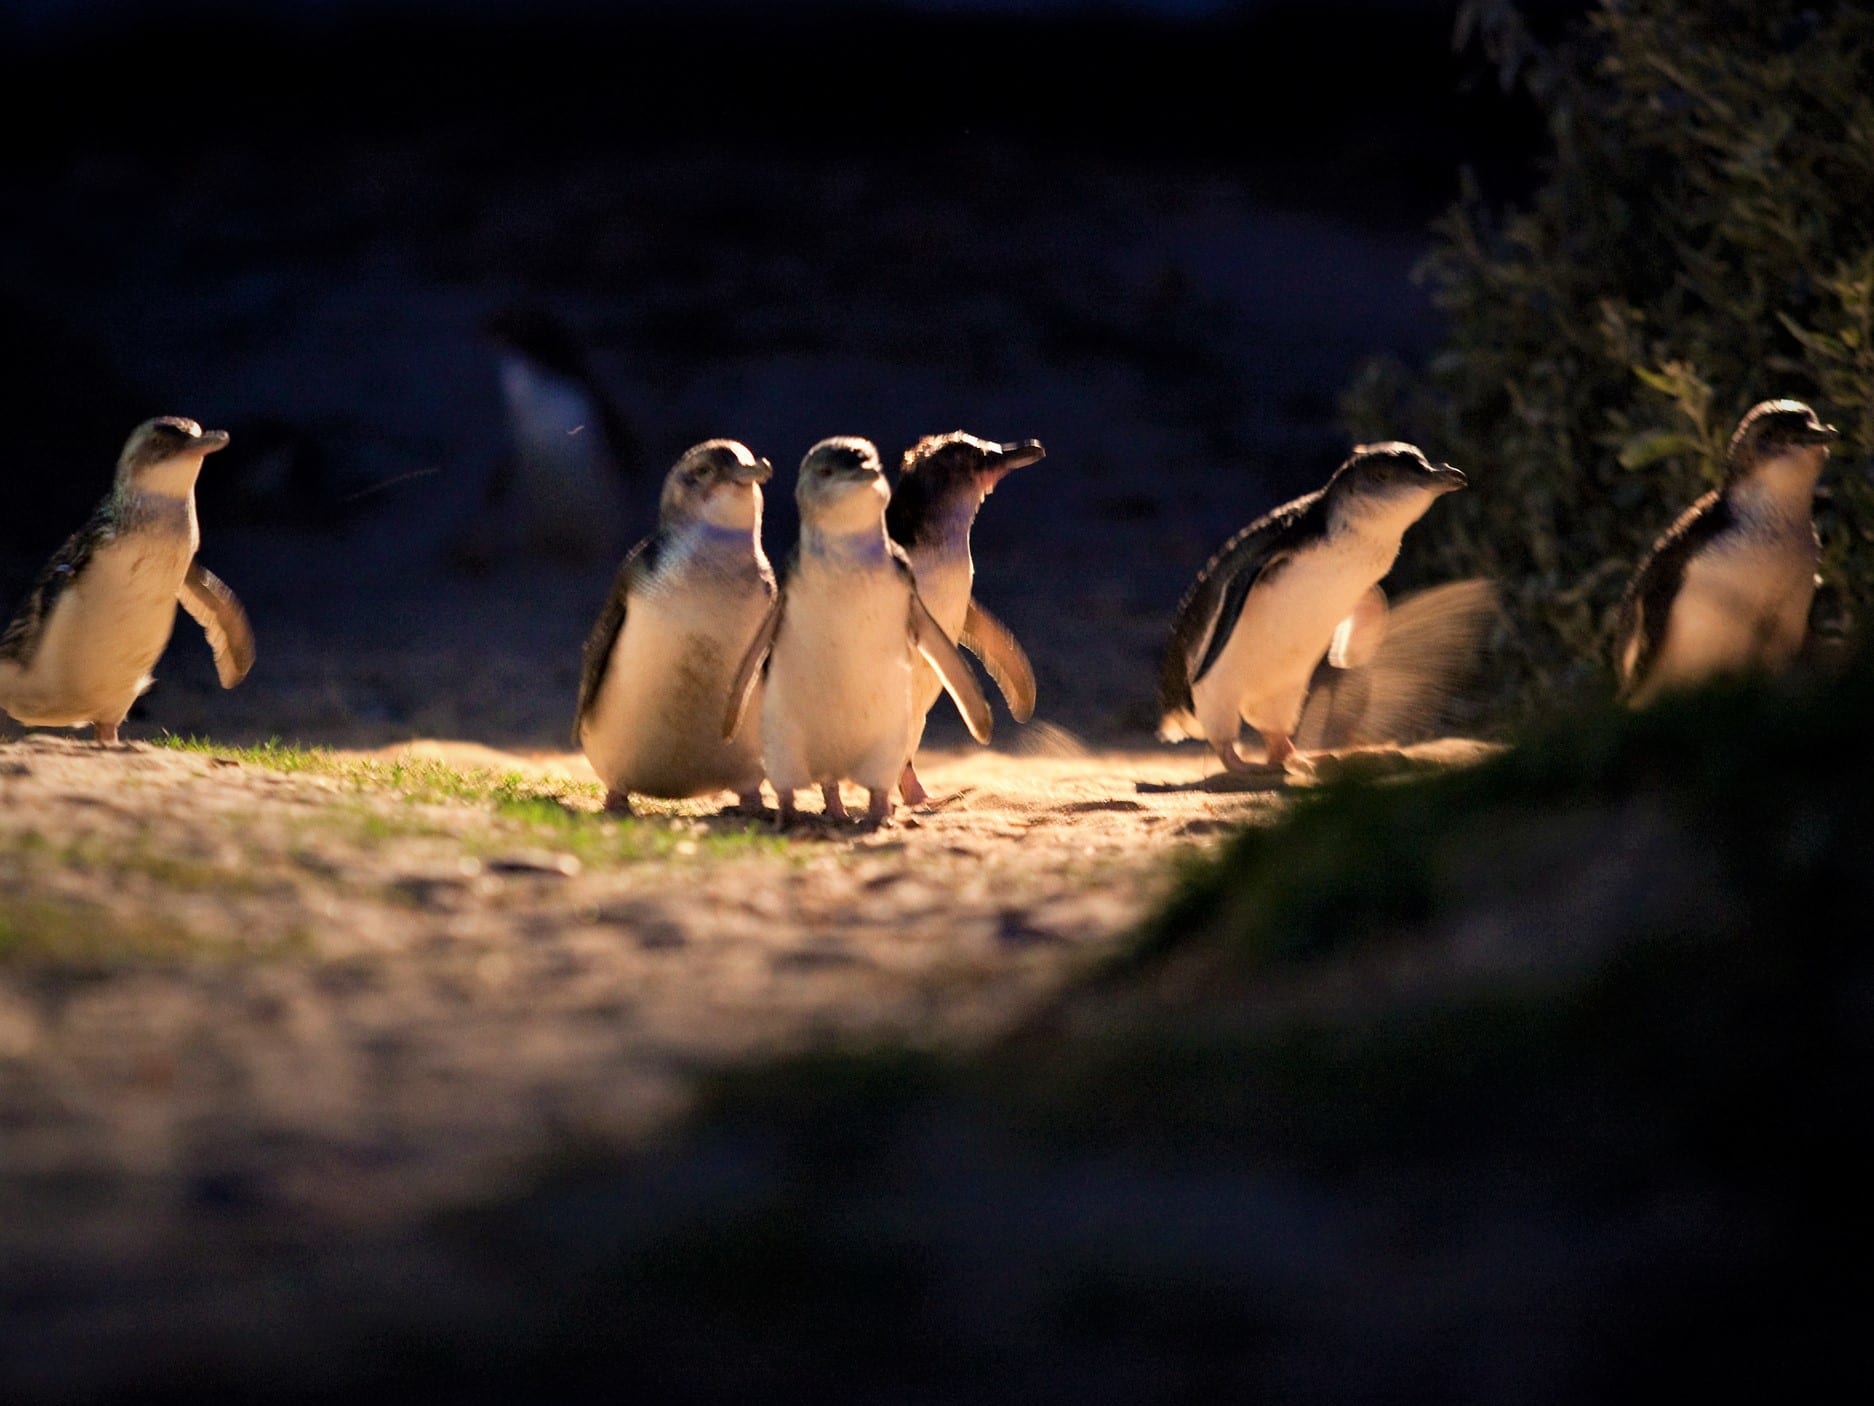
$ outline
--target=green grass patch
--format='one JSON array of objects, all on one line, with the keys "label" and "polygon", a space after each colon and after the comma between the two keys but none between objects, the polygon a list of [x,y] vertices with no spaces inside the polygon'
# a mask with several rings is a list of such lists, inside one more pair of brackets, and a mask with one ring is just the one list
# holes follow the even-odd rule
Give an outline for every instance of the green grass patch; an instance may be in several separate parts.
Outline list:
[{"label": "green grass patch", "polygon": [[308,775],[332,779],[353,789],[390,792],[421,804],[498,804],[539,800],[581,800],[596,805],[603,799],[598,784],[531,776],[518,771],[458,767],[434,758],[375,758],[350,756],[326,748],[297,746],[276,739],[248,746],[228,746],[205,739],[164,734],[153,745],[288,774]]},{"label": "green grass patch", "polygon": [[459,839],[469,854],[486,857],[521,842],[572,854],[583,863],[600,865],[693,858],[705,861],[756,855],[786,855],[794,852],[787,841],[756,821],[706,824],[694,807],[680,802],[669,810],[627,817],[602,813],[603,787],[590,783],[489,768],[461,767],[433,758],[364,758],[272,740],[252,746],[225,746],[206,739],[165,735],[156,745],[285,773],[329,778],[360,797],[389,795],[413,806],[461,805],[483,810],[494,824],[484,830],[469,830],[426,819],[406,818],[365,804],[353,816],[361,838],[375,843],[408,835]]},{"label": "green grass patch", "polygon": [[739,823],[704,823],[700,818],[677,815],[618,816],[572,808],[556,797],[525,793],[497,795],[492,806],[497,817],[526,831],[535,842],[571,854],[587,863],[624,863],[648,860],[695,859],[704,861],[763,855],[788,856],[797,852],[787,839],[754,819]]}]

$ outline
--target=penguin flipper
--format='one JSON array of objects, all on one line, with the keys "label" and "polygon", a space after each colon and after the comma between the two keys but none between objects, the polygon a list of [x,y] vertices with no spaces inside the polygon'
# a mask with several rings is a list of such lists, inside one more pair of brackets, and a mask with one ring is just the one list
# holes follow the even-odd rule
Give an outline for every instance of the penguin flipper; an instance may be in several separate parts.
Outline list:
[{"label": "penguin flipper", "polygon": [[747,712],[757,678],[772,646],[782,617],[784,594],[776,593],[740,662],[731,682],[723,724],[724,740],[732,738],[739,732]]},{"label": "penguin flipper", "polygon": [[1403,745],[1439,734],[1449,723],[1454,709],[1478,671],[1490,626],[1501,614],[1497,585],[1487,578],[1467,578],[1406,595],[1390,610],[1388,632],[1364,664],[1342,669],[1326,661],[1317,667],[1293,741],[1305,751],[1331,751],[1354,746],[1389,744]]},{"label": "penguin flipper", "polygon": [[1362,597],[1351,612],[1336,627],[1326,655],[1328,663],[1338,669],[1358,668],[1370,662],[1386,637],[1388,625],[1388,604],[1386,595],[1378,585],[1373,585]]},{"label": "penguin flipper", "polygon": [[1325,488],[1303,496],[1266,513],[1233,536],[1202,568],[1179,604],[1161,660],[1159,695],[1162,738],[1192,735],[1193,685],[1205,675],[1225,648],[1253,586],[1271,582],[1290,560],[1293,548],[1328,529]]},{"label": "penguin flipper", "polygon": [[614,645],[625,624],[628,611],[628,597],[631,586],[655,569],[663,543],[660,535],[654,534],[635,545],[621,563],[606,601],[589,634],[582,651],[582,673],[573,729],[573,746],[581,746],[580,732],[585,717],[596,700],[610,662]]},{"label": "penguin flipper", "polygon": [[192,560],[178,594],[180,603],[202,628],[211,647],[220,683],[224,689],[232,689],[244,679],[254,663],[256,652],[255,639],[245,611],[230,588],[197,560]]},{"label": "penguin flipper", "polygon": [[1033,716],[1036,700],[1036,683],[1030,662],[1019,643],[1003,623],[972,599],[958,642],[977,656],[1000,690],[1016,722],[1026,722]]},{"label": "penguin flipper", "polygon": [[986,744],[991,737],[992,717],[987,700],[968,665],[914,590],[911,596],[910,626],[914,645],[937,674],[962,716],[972,736],[978,743]]},{"label": "penguin flipper", "polygon": [[1614,647],[1614,662],[1618,683],[1615,701],[1635,707],[1647,700],[1647,685],[1664,646],[1672,606],[1690,560],[1713,539],[1735,525],[1734,515],[1720,491],[1714,488],[1696,501],[1669,526],[1642,557],[1624,591],[1618,610]]},{"label": "penguin flipper", "polygon": [[44,626],[62,593],[77,577],[96,549],[114,535],[114,521],[106,501],[93,515],[86,525],[64,542],[35,579],[23,604],[0,636],[0,658],[11,659],[23,666],[29,665],[41,638]]}]

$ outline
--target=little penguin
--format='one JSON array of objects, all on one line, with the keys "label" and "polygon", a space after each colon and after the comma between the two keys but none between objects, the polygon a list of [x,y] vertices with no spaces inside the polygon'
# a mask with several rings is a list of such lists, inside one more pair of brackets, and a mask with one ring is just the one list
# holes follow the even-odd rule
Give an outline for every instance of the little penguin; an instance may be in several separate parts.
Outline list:
[{"label": "little penguin", "polygon": [[609,554],[635,521],[642,532],[645,518],[636,516],[641,482],[639,444],[629,422],[595,374],[585,349],[571,328],[545,308],[525,304],[497,310],[482,321],[480,331],[495,349],[510,452],[495,464],[479,514],[455,550],[462,563],[480,568],[513,556],[579,563]]},{"label": "little penguin", "polygon": [[844,817],[838,785],[847,779],[868,790],[867,824],[874,828],[889,819],[892,790],[908,762],[923,712],[917,705],[913,665],[920,656],[930,664],[978,742],[987,743],[992,728],[988,704],[972,672],[920,597],[913,568],[903,549],[889,539],[884,518],[889,493],[876,446],[865,438],[837,435],[814,444],[802,461],[796,488],[800,537],[774,604],[749,644],[732,686],[722,727],[726,736],[739,732],[765,665],[765,691],[760,712],[762,758],[768,779],[776,792],[783,826],[796,820],[795,793],[801,786],[820,785],[829,817]]},{"label": "little penguin", "polygon": [[1314,669],[1323,656],[1336,668],[1360,667],[1371,659],[1386,631],[1388,602],[1378,583],[1394,565],[1405,532],[1439,496],[1465,487],[1465,475],[1449,465],[1433,465],[1416,445],[1390,441],[1357,446],[1322,488],[1272,510],[1239,532],[1206,564],[1181,602],[1162,660],[1159,694],[1161,739],[1204,738],[1231,772],[1255,770],[1237,748],[1243,722],[1261,733],[1268,767],[1283,767],[1295,750],[1293,741]]},{"label": "little penguin", "polygon": [[744,808],[761,808],[762,763],[759,737],[754,727],[731,739],[721,733],[722,703],[747,642],[761,624],[777,594],[775,575],[761,545],[762,485],[771,478],[771,464],[734,439],[711,439],[689,448],[665,476],[658,529],[628,552],[586,643],[573,736],[607,789],[606,809],[629,813],[632,793],[673,799],[734,790]]},{"label": "little penguin", "polygon": [[118,460],[114,485],[86,525],[64,543],[37,578],[20,610],[0,637],[0,708],[26,726],[93,727],[98,743],[114,743],[133,702],[154,682],[150,672],[171,638],[178,601],[202,627],[209,641],[222,688],[233,688],[247,675],[255,656],[254,638],[244,610],[230,589],[196,558],[200,537],[194,493],[204,457],[226,446],[229,436],[178,416],[146,420],[131,433]]},{"label": "little penguin", "polygon": [[1692,687],[1718,676],[1750,672],[1779,673],[1791,663],[1804,643],[1821,549],[1813,515],[1815,489],[1838,432],[1801,401],[1782,399],[1760,402],[1743,416],[1728,445],[1724,483],[1696,500],[1651,546],[1627,584],[1618,610],[1614,649],[1619,701],[1633,708],[1647,707],[1663,693]]},{"label": "little penguin", "polygon": [[[1034,675],[1024,651],[1009,630],[973,597],[974,567],[970,544],[971,527],[983,502],[1009,472],[1041,461],[1046,451],[1038,439],[996,444],[959,431],[924,437],[906,452],[885,513],[889,537],[905,550],[913,567],[920,597],[949,638],[975,653],[997,684],[1017,722],[1032,718],[1036,695]],[[911,753],[899,785],[905,802],[920,805],[928,796],[914,769],[928,711],[944,688],[934,671],[920,658],[914,665],[917,713]]]}]

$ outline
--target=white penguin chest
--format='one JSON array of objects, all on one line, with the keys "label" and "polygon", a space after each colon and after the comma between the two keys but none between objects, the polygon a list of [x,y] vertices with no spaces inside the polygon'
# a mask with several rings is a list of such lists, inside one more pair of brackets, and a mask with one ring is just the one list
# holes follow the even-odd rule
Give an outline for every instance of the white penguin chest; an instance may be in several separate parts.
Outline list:
[{"label": "white penguin chest", "polygon": [[782,775],[799,783],[848,778],[876,787],[894,779],[908,754],[912,715],[912,645],[909,632],[910,584],[886,562],[875,569],[842,569],[809,563],[794,573],[769,667],[763,719],[764,749],[776,755]]},{"label": "white penguin chest", "polygon": [[124,709],[149,685],[149,672],[163,652],[173,631],[180,587],[194,553],[193,536],[165,531],[124,535],[95,549],[78,576],[61,591],[44,625],[44,633],[23,676],[21,706],[61,725]]},{"label": "white penguin chest", "polygon": [[1669,615],[1662,666],[1675,675],[1757,664],[1780,664],[1795,653],[1805,637],[1819,554],[1812,530],[1805,526],[1799,530],[1731,532],[1689,561]]},{"label": "white penguin chest", "polygon": [[1391,568],[1399,545],[1356,538],[1346,542],[1331,542],[1297,552],[1268,582],[1255,585],[1247,596],[1224,649],[1213,668],[1216,684],[1238,696],[1264,688],[1302,687],[1325,652],[1336,627]]},{"label": "white penguin chest", "polygon": [[720,732],[733,672],[766,611],[769,596],[752,580],[743,588],[724,582],[678,583],[672,588],[634,597],[613,646],[599,691],[581,726],[581,743],[596,772],[614,789],[675,797],[719,789],[746,790],[759,780],[759,732],[752,725],[725,741]]}]

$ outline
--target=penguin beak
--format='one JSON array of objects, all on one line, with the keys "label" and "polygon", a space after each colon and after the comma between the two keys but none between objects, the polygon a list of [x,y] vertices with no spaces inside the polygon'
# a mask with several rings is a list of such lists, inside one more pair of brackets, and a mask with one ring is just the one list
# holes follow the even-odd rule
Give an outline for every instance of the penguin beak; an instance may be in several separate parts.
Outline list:
[{"label": "penguin beak", "polygon": [[1831,425],[1819,424],[1806,431],[1802,442],[1814,445],[1829,445],[1835,443],[1839,438],[1839,431]]},{"label": "penguin beak", "polygon": [[1030,439],[1001,445],[989,456],[987,465],[982,474],[985,493],[991,492],[1007,473],[1037,463],[1047,455],[1045,449],[1039,440]]},{"label": "penguin beak", "polygon": [[225,430],[204,430],[195,442],[203,454],[213,453],[227,446],[230,441],[230,436]]},{"label": "penguin beak", "polygon": [[1462,471],[1448,464],[1441,464],[1435,472],[1439,481],[1438,490],[1442,493],[1457,491],[1467,487],[1468,479]]},{"label": "penguin beak", "polygon": [[732,481],[739,484],[765,484],[771,479],[773,471],[771,463],[766,457],[761,457],[751,464],[737,464],[731,475]]},{"label": "penguin beak", "polygon": [[1046,457],[1045,447],[1037,440],[1031,439],[999,446],[992,462],[1001,470],[1008,471],[1028,466]]}]

